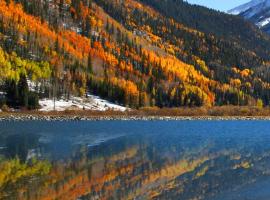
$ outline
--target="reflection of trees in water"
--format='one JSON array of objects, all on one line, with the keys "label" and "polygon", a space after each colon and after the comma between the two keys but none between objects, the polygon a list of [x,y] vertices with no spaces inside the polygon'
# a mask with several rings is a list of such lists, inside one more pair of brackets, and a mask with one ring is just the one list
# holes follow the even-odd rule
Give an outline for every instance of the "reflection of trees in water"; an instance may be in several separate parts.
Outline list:
[{"label": "reflection of trees in water", "polygon": [[9,158],[14,158],[18,156],[20,159],[21,160],[25,161],[27,157],[29,150],[34,149],[36,149],[38,146],[38,138],[40,137],[35,134],[26,134],[22,133],[22,134],[11,135],[6,138],[6,156]]},{"label": "reflection of trees in water", "polygon": [[[269,162],[270,154],[264,153],[251,148],[247,149],[242,148],[236,149],[232,147],[222,146],[216,147],[214,141],[206,141],[195,145],[190,139],[182,138],[176,142],[177,137],[166,138],[161,136],[148,139],[141,137],[130,136],[115,139],[90,147],[83,146],[72,153],[71,157],[63,161],[53,161],[51,169],[47,176],[40,179],[35,179],[20,185],[14,182],[14,186],[13,191],[26,191],[20,194],[21,199],[75,199],[79,197],[82,199],[91,199],[95,197],[98,199],[132,199],[139,196],[147,198],[162,199],[178,199],[205,198],[220,192],[242,184],[263,176],[265,172],[265,167]],[[28,140],[21,139],[22,142],[18,142],[17,150],[14,150],[15,154],[21,149],[36,148],[36,146],[28,146]]]},{"label": "reflection of trees in water", "polygon": [[[35,185],[36,181],[33,180],[41,180],[41,178],[48,174],[50,170],[51,166],[49,162],[43,161],[39,161],[35,159],[32,159],[31,162],[26,163],[21,161],[17,158],[12,158],[14,159],[5,160],[1,160],[0,165],[0,198],[3,199],[20,199],[20,193],[27,190],[31,189],[33,182]],[[45,184],[40,182],[40,186],[41,185]]]}]

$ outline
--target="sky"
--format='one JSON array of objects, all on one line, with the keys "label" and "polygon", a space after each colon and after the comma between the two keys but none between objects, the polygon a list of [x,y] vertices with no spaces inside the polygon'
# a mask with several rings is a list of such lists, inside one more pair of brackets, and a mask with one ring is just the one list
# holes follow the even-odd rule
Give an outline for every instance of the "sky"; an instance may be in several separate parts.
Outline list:
[{"label": "sky", "polygon": [[227,11],[240,5],[246,3],[250,1],[251,0],[187,0],[189,3],[201,5],[218,10],[223,11]]}]

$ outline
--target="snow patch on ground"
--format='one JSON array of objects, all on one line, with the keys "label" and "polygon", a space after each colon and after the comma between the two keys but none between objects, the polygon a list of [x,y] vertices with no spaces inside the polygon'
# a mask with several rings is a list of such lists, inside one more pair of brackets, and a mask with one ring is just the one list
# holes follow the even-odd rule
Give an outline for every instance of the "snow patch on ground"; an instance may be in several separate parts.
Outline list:
[{"label": "snow patch on ground", "polygon": [[[55,107],[56,111],[75,110],[89,110],[102,111],[111,110],[120,111],[124,111],[128,110],[128,108],[123,106],[118,105],[102,99],[100,97],[92,95],[87,95],[87,98],[73,97],[72,97],[68,100],[62,99],[56,100],[55,105]],[[53,111],[54,109],[54,103],[53,99],[40,99],[39,103],[41,107],[40,111]]]}]

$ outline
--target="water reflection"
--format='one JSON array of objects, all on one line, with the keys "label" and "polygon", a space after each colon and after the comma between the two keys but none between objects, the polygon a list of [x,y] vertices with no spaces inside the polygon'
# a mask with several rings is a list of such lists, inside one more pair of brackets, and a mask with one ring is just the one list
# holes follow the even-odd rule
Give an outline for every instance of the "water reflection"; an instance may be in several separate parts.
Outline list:
[{"label": "water reflection", "polygon": [[20,159],[21,160],[24,162],[28,160],[37,155],[38,143],[38,136],[34,134],[14,134],[16,135],[11,135],[6,137],[5,153],[7,158],[14,158],[18,156]]},{"label": "water reflection", "polygon": [[92,199],[209,199],[214,200],[241,199],[269,199],[270,195],[268,191],[270,176],[269,166],[270,162],[270,136],[268,132],[270,125],[266,122],[166,122],[124,122],[117,121],[113,122],[0,122],[1,132],[0,143],[1,147],[0,168],[0,191],[1,199]]}]

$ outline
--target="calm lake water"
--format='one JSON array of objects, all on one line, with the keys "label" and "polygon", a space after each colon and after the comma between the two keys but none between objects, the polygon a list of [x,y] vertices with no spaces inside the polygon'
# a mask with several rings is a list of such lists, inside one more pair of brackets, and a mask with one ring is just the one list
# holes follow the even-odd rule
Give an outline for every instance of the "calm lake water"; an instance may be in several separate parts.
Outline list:
[{"label": "calm lake water", "polygon": [[82,200],[115,199],[134,199],[138,200],[149,199],[185,199],[234,200],[270,200],[270,122],[266,121],[132,121],[54,122],[30,121],[28,122],[0,122],[0,199],[60,199],[78,199]]}]

